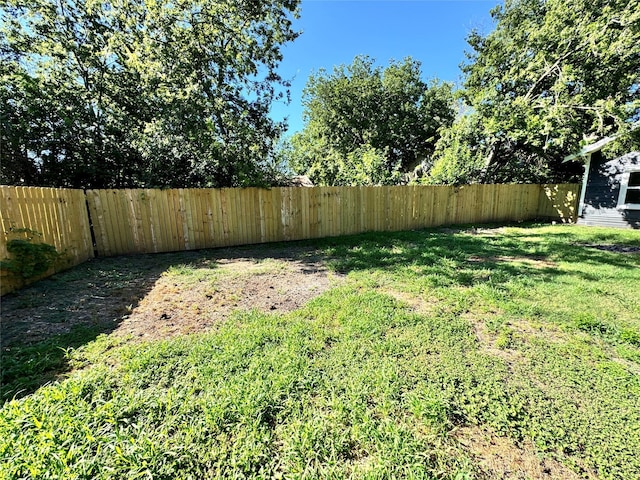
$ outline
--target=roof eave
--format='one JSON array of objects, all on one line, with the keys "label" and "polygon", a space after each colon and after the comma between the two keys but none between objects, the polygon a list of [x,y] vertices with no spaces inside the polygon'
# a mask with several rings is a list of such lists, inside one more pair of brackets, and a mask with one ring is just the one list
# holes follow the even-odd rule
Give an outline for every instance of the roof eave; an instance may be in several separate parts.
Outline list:
[{"label": "roof eave", "polygon": [[[604,138],[592,144],[583,147],[579,152],[569,155],[565,157],[562,163],[564,163],[575,160],[579,158],[584,158],[587,156],[600,150],[610,143],[616,140],[619,136],[625,133],[608,137],[604,137]],[[640,127],[640,122],[637,122],[631,126],[631,127],[626,133],[633,131]]]}]

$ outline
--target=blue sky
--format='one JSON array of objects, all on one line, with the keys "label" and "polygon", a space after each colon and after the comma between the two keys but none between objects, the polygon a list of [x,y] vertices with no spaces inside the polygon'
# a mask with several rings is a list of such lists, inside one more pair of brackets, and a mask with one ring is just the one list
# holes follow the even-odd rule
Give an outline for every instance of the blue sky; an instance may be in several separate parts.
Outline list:
[{"label": "blue sky", "polygon": [[290,104],[277,103],[272,110],[272,117],[279,120],[288,116],[289,134],[302,129],[303,123],[302,91],[310,74],[323,68],[330,72],[335,65],[350,64],[356,55],[363,54],[374,58],[379,65],[386,66],[390,59],[401,60],[408,55],[421,62],[424,79],[436,78],[459,83],[461,74],[459,66],[464,60],[464,51],[468,49],[465,39],[468,33],[474,29],[487,34],[493,27],[489,11],[501,2],[492,0],[301,0],[301,18],[294,23],[296,30],[302,30],[300,37],[282,49],[284,57],[279,70],[283,77],[293,81]]}]

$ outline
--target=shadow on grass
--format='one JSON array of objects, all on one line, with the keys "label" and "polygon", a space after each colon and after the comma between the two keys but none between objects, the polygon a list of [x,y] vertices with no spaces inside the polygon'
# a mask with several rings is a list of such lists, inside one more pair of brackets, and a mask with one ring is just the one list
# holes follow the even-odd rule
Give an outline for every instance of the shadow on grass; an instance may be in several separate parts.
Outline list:
[{"label": "shadow on grass", "polygon": [[[516,276],[526,275],[534,279],[543,279],[566,275],[578,276],[586,280],[595,281],[600,279],[587,272],[562,270],[557,268],[557,262],[564,262],[619,267],[620,271],[636,269],[640,263],[638,254],[631,257],[593,248],[569,231],[539,233],[534,230],[527,231],[526,225],[515,233],[492,232],[486,229],[479,233],[474,228],[438,229],[391,233],[371,233],[355,236],[326,239],[320,242],[330,254],[332,268],[341,273],[369,270],[397,271],[406,274],[409,268],[412,274],[430,276],[437,285],[466,286],[487,281],[489,273],[493,284],[502,283]],[[614,233],[590,236],[588,243],[593,244],[593,240],[606,244],[620,242],[620,237]],[[640,236],[631,242],[640,246]]]},{"label": "shadow on grass", "polygon": [[1,395],[3,400],[25,396],[69,370],[67,355],[69,351],[92,341],[101,334],[107,334],[116,329],[123,318],[153,286],[166,267],[162,260],[157,262],[149,256],[95,259],[19,290],[2,298],[1,357]]},{"label": "shadow on grass", "polygon": [[0,395],[3,401],[27,395],[69,371],[68,352],[95,340],[99,335],[112,333],[154,287],[159,278],[169,269],[184,267],[215,269],[217,260],[252,259],[286,259],[301,262],[303,274],[315,272],[321,259],[315,250],[298,242],[290,244],[277,244],[214,249],[186,252],[98,258],[2,297],[2,322],[0,326]]}]

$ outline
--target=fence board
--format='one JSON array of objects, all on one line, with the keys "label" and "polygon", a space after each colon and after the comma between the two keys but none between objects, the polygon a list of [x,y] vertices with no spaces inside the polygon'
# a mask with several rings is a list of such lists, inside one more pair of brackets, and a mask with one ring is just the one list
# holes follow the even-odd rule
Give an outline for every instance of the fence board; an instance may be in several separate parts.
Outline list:
[{"label": "fence board", "polygon": [[136,252],[140,253],[144,252],[145,245],[149,245],[151,250],[154,251],[154,240],[152,234],[151,223],[142,219],[151,218],[150,204],[148,200],[148,194],[146,190],[138,190],[140,191],[131,190],[131,198],[136,199],[138,203],[138,207],[136,211],[136,221],[139,222],[138,231],[138,242],[136,246]]},{"label": "fence board", "polygon": [[110,226],[109,230],[112,237],[112,254],[119,254],[123,252],[122,243],[122,238],[120,232],[120,223],[122,219],[117,210],[117,205],[114,198],[117,193],[115,190],[105,190],[102,195],[107,213],[105,216]]},{"label": "fence board", "polygon": [[89,226],[84,193],[80,190],[0,186],[0,223],[2,227],[0,234],[0,256],[3,260],[10,257],[7,247],[10,240],[32,238],[32,243],[44,243],[54,246],[59,254],[56,264],[47,272],[36,278],[24,279],[6,270],[0,271],[0,294],[5,294],[36,280],[71,267],[92,258],[94,253]]},{"label": "fence board", "polygon": [[196,249],[204,248],[206,246],[205,233],[205,221],[203,220],[206,210],[205,210],[201,200],[201,189],[192,189],[191,203],[191,207],[193,210],[192,217],[194,224],[194,241]]},{"label": "fence board", "polygon": [[175,250],[176,246],[175,219],[176,218],[173,203],[172,191],[169,189],[164,191],[154,191],[154,196],[159,207],[157,220],[162,232],[161,240],[157,247],[159,252]]},{"label": "fence board", "polygon": [[248,189],[248,194],[250,201],[249,200],[252,231],[251,237],[254,242],[262,242],[261,221],[259,198],[259,190],[255,188],[250,188],[252,189]]},{"label": "fence board", "polygon": [[206,246],[213,243],[213,230],[209,227],[213,225],[211,207],[210,202],[210,198],[206,189],[199,189],[199,202],[201,210],[200,226],[202,234],[201,239],[201,244],[200,248],[206,248]]},{"label": "fence board", "polygon": [[113,198],[114,193],[110,190],[105,190],[100,192],[101,201],[105,208],[105,213],[104,217],[107,224],[107,228],[108,240],[110,244],[110,255],[116,255],[122,252],[121,244],[122,242],[120,237],[119,228],[119,217],[114,205]]},{"label": "fence board", "polygon": [[207,206],[207,217],[209,222],[209,235],[207,245],[222,245],[222,229],[220,213],[220,206],[219,191],[211,189],[212,190],[204,190],[205,198],[205,203]]}]

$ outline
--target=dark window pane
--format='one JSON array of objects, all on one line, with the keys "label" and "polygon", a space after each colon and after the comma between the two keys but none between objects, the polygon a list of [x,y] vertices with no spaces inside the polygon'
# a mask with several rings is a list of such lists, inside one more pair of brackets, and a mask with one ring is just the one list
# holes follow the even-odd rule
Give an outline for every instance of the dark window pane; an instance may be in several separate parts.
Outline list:
[{"label": "dark window pane", "polygon": [[635,204],[640,204],[640,188],[631,188],[627,190],[625,199],[625,203],[628,204],[630,203]]},{"label": "dark window pane", "polygon": [[640,186],[640,171],[636,172],[631,172],[630,174],[628,186]]}]

